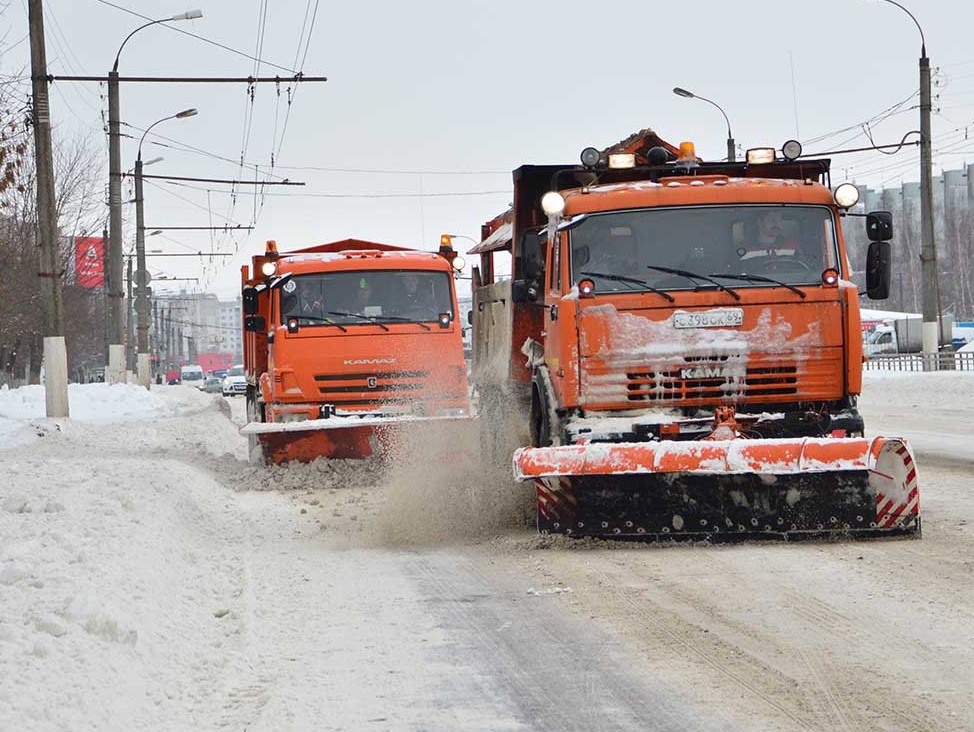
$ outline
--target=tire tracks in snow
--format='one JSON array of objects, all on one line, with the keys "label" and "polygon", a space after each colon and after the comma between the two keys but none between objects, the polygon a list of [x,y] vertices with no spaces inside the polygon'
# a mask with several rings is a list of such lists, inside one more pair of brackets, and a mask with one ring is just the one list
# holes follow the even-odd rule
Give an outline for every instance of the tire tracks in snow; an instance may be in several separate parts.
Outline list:
[{"label": "tire tracks in snow", "polygon": [[648,673],[623,641],[603,634],[596,623],[581,621],[565,608],[567,592],[529,594],[497,579],[500,573],[473,565],[470,552],[459,555],[426,554],[412,565],[417,580],[436,605],[451,634],[470,648],[464,652],[480,665],[491,669],[491,678],[501,681],[503,692],[521,709],[521,720],[533,729],[556,729],[583,732],[590,730],[646,730],[691,731],[736,729],[716,711],[702,708],[680,691]]}]

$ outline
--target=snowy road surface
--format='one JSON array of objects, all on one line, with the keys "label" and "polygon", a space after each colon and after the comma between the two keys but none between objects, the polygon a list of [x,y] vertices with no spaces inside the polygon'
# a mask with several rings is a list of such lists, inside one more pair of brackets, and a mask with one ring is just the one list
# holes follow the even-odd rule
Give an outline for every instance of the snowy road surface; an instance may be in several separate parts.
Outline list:
[{"label": "snowy road surface", "polygon": [[974,378],[964,374],[868,375],[863,407],[870,433],[903,434],[915,444],[920,470],[925,535],[919,540],[660,547],[542,538],[523,523],[524,492],[456,465],[422,459],[391,476],[373,466],[336,463],[264,469],[245,464],[246,440],[237,433],[244,401],[200,394],[186,387],[152,388],[91,385],[72,391],[72,420],[43,420],[43,394],[0,392],[0,471],[0,729],[49,730],[849,730],[974,730],[974,571],[972,453],[964,441],[973,424]]}]

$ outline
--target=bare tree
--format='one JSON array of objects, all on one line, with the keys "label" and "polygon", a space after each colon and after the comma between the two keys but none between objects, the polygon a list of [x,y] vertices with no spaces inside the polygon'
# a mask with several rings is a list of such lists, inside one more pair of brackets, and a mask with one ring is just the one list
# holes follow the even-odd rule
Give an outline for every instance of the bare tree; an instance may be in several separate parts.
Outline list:
[{"label": "bare tree", "polygon": [[[0,192],[0,299],[0,366],[6,370],[6,381],[14,380],[25,374],[31,379],[38,378],[43,350],[42,295],[38,280],[38,243],[35,199],[36,180],[30,146],[26,144],[30,132],[23,111],[10,103],[12,96],[0,98],[0,119],[8,136],[5,159],[0,159],[4,174]],[[74,236],[82,230],[98,228],[97,216],[104,203],[98,198],[100,171],[96,153],[89,139],[79,137],[55,144],[56,206],[62,245],[61,254],[65,316],[65,334],[69,357],[69,371],[77,377],[95,363],[104,363],[104,307],[102,289],[81,287],[68,276],[74,255]]]}]

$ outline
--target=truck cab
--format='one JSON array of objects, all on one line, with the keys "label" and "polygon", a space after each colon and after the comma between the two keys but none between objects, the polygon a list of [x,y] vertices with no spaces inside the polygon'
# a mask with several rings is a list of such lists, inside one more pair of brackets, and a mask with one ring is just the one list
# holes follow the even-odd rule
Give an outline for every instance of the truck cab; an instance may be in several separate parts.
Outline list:
[{"label": "truck cab", "polygon": [[264,424],[258,431],[265,447],[278,461],[326,456],[361,456],[372,451],[358,439],[347,440],[346,449],[318,437],[342,435],[337,426],[406,420],[470,418],[470,404],[454,280],[454,251],[426,252],[361,240],[344,240],[279,254],[273,241],[264,254],[254,258],[253,272],[244,267],[243,284],[246,388],[249,421]]}]

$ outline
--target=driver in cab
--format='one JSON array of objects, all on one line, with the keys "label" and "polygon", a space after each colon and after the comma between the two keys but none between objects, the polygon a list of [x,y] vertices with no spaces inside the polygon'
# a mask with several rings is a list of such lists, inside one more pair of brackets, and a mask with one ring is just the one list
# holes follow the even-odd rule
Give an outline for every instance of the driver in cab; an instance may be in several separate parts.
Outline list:
[{"label": "driver in cab", "polygon": [[789,223],[781,211],[768,211],[758,215],[757,220],[756,232],[752,241],[738,249],[738,254],[741,260],[754,259],[758,258],[795,257],[798,252],[798,242],[791,230]]}]

